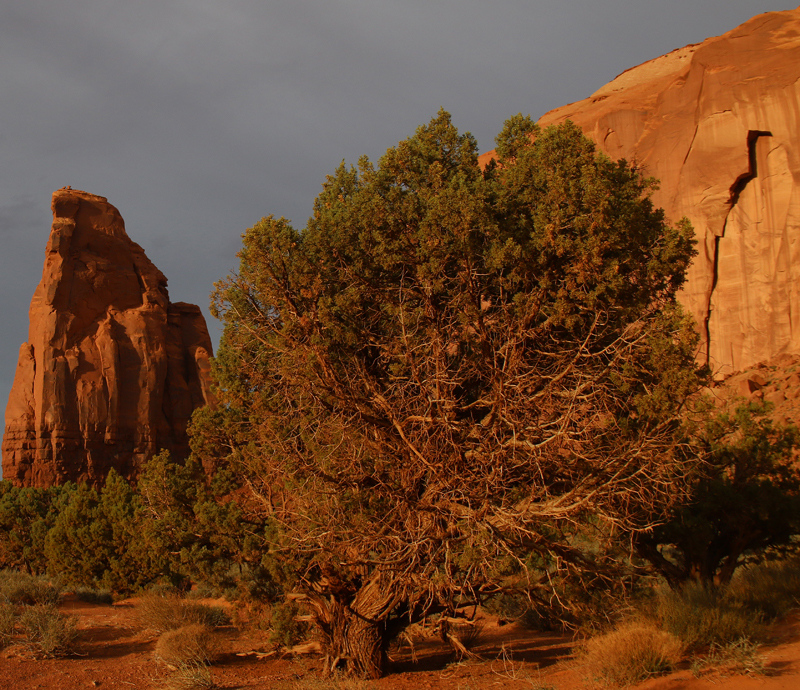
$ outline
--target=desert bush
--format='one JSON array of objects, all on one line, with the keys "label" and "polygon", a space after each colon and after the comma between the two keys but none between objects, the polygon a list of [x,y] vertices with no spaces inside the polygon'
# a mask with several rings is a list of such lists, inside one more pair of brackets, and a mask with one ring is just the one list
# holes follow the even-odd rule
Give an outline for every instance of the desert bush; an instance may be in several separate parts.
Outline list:
[{"label": "desert bush", "polygon": [[113,595],[111,591],[107,589],[100,589],[82,586],[75,588],[74,592],[75,596],[81,601],[89,603],[100,604],[113,604]]},{"label": "desert bush", "polygon": [[309,624],[296,620],[299,613],[298,605],[293,602],[273,604],[270,608],[269,626],[270,632],[269,641],[285,647],[291,647],[304,641],[308,635],[309,629]]},{"label": "desert bush", "polygon": [[171,675],[166,680],[165,687],[169,690],[211,690],[216,687],[210,670],[205,664],[184,663],[177,667]]},{"label": "desert bush", "polygon": [[734,577],[726,593],[726,599],[748,610],[757,612],[767,621],[775,620],[785,615],[800,604],[800,558],[793,558],[784,561],[763,563],[739,570]]},{"label": "desert bush", "polygon": [[156,644],[155,651],[156,660],[176,669],[186,665],[208,665],[212,663],[217,650],[217,642],[212,628],[199,624],[193,624],[163,633]]},{"label": "desert bush", "polygon": [[664,629],[682,640],[688,648],[716,644],[723,645],[742,638],[749,639],[758,639],[763,633],[762,617],[758,611],[751,610],[727,596],[724,588],[707,587],[700,583],[689,583],[678,590],[661,589],[657,592],[652,610],[655,620]]},{"label": "desert bush", "polygon": [[4,599],[11,603],[31,605],[42,604],[40,605],[55,604],[60,600],[61,587],[49,580],[42,577],[12,570],[1,570],[0,575],[0,599]]},{"label": "desert bush", "polygon": [[162,633],[191,625],[203,625],[212,628],[230,624],[230,618],[222,608],[187,601],[175,595],[162,595],[149,593],[141,597],[136,609],[136,618],[141,626],[158,633]]},{"label": "desert bush", "polygon": [[651,624],[636,622],[629,622],[606,634],[590,639],[585,645],[583,661],[588,673],[592,678],[611,685],[624,686],[644,680],[650,677],[666,673],[673,669],[680,659],[683,646],[680,640],[670,633],[658,629]]},{"label": "desert bush", "polygon": [[37,605],[26,608],[19,619],[25,634],[28,645],[42,655],[48,657],[63,656],[71,651],[72,644],[77,636],[76,627],[77,620],[73,617],[62,613],[53,605]]},{"label": "desert bush", "polygon": [[16,620],[17,616],[13,605],[6,602],[0,602],[0,649],[4,648],[10,641],[14,633]]},{"label": "desert bush", "polygon": [[759,652],[758,644],[746,639],[742,638],[724,645],[713,645],[707,654],[694,660],[691,667],[693,674],[697,677],[701,676],[704,671],[712,669],[716,672],[742,674],[758,675],[766,673],[765,658]]}]

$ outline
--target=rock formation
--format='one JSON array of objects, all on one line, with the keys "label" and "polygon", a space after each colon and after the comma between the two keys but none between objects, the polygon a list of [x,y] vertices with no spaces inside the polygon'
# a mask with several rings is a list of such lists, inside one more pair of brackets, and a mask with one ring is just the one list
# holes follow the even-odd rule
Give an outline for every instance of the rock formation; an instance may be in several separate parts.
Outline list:
[{"label": "rock formation", "polygon": [[682,301],[697,321],[703,340],[702,356],[719,375],[746,368],[780,354],[800,351],[800,10],[762,14],[726,34],[675,51],[627,71],[583,101],[551,111],[539,120],[542,126],[572,119],[609,157],[631,160],[661,183],[653,199],[673,222],[686,215],[695,228],[699,254],[690,270]]},{"label": "rock formation", "polygon": [[18,485],[42,487],[73,480],[100,483],[112,467],[125,477],[134,476],[141,464],[164,447],[180,457],[188,453],[186,426],[194,409],[213,402],[210,390],[209,359],[212,349],[205,321],[198,306],[169,302],[166,278],[127,235],[120,214],[105,198],[64,188],[52,196],[53,223],[47,247],[43,276],[30,305],[29,341],[22,345],[6,412],[2,454],[3,477]]}]

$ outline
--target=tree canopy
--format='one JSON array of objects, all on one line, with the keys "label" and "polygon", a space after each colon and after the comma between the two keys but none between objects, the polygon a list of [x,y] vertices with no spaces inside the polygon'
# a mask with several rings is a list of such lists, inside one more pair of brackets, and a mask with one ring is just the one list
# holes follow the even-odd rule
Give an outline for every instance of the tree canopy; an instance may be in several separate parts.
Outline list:
[{"label": "tree canopy", "polygon": [[435,611],[446,616],[499,590],[507,573],[523,569],[533,588],[546,587],[555,572],[588,567],[576,533],[584,529],[645,530],[673,496],[686,473],[675,432],[681,403],[698,385],[695,331],[674,300],[694,251],[689,225],[670,227],[648,198],[653,185],[635,166],[607,159],[570,123],[540,131],[526,116],[511,117],[497,139],[497,161],[482,171],[472,135],[458,133],[447,113],[442,112],[374,164],[363,157],[355,168],[343,164],[326,180],[305,230],[297,231],[283,218],[266,217],[243,235],[239,272],[216,284],[212,307],[226,325],[214,368],[222,405],[195,421],[195,450],[233,468],[245,479],[276,528],[269,549],[293,566],[295,597],[305,600],[321,630],[332,662],[345,661],[357,674],[380,676],[389,638],[403,626]]}]

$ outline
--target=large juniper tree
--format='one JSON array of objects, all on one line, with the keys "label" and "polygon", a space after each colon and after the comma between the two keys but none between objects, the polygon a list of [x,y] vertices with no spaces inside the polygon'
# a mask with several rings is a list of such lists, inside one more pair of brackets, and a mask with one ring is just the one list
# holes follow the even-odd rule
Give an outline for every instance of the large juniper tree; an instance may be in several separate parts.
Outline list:
[{"label": "large juniper tree", "polygon": [[686,395],[696,387],[693,332],[674,301],[693,251],[688,227],[671,228],[647,198],[651,185],[634,167],[596,155],[592,144],[571,123],[539,132],[527,117],[512,118],[497,139],[498,162],[481,171],[474,138],[457,132],[447,113],[443,112],[373,164],[364,157],[356,169],[341,166],[326,181],[305,231],[294,230],[286,220],[267,217],[245,233],[239,273],[217,284],[213,307],[226,326],[215,367],[222,405],[196,424],[195,447],[213,448],[245,478],[278,529],[271,548],[293,563],[297,577],[294,596],[306,599],[332,660],[344,660],[356,673],[376,677],[384,671],[386,641],[398,628],[434,611],[447,614],[496,590],[502,573],[524,565],[534,585],[560,568],[580,567],[582,556],[572,535],[582,523],[642,530],[667,500],[684,471],[675,448],[676,415]]}]

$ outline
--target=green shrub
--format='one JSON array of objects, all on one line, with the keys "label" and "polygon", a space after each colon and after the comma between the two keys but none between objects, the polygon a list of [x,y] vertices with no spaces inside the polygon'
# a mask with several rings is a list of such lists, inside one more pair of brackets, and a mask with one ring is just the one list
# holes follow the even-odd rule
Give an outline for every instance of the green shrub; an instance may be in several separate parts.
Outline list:
[{"label": "green shrub", "polygon": [[653,624],[630,622],[621,626],[609,633],[591,639],[586,643],[582,660],[590,677],[605,683],[621,686],[633,684],[654,676],[663,674],[672,670],[680,659],[683,645],[673,634],[657,629]]},{"label": "green shrub", "polygon": [[158,633],[162,633],[189,625],[203,625],[213,628],[230,624],[230,618],[222,608],[187,601],[175,595],[161,595],[149,593],[141,597],[136,608],[136,616],[140,624],[144,627]]},{"label": "green shrub", "polygon": [[277,643],[284,647],[290,647],[300,643],[307,637],[309,627],[306,623],[296,620],[299,610],[297,605],[293,602],[273,604],[270,611],[270,642]]},{"label": "green shrub", "polygon": [[163,633],[156,644],[155,651],[155,659],[173,668],[178,668],[188,665],[211,665],[217,650],[217,642],[212,629],[206,625],[193,624]]},{"label": "green shrub", "polygon": [[61,588],[45,578],[11,570],[1,570],[0,575],[0,598],[12,603],[29,605],[42,604],[56,604],[60,599]]},{"label": "green shrub", "polygon": [[76,628],[77,621],[74,617],[61,613],[54,605],[38,605],[27,607],[20,617],[20,622],[25,634],[28,645],[43,656],[49,657],[62,656],[68,654],[77,635]]}]

